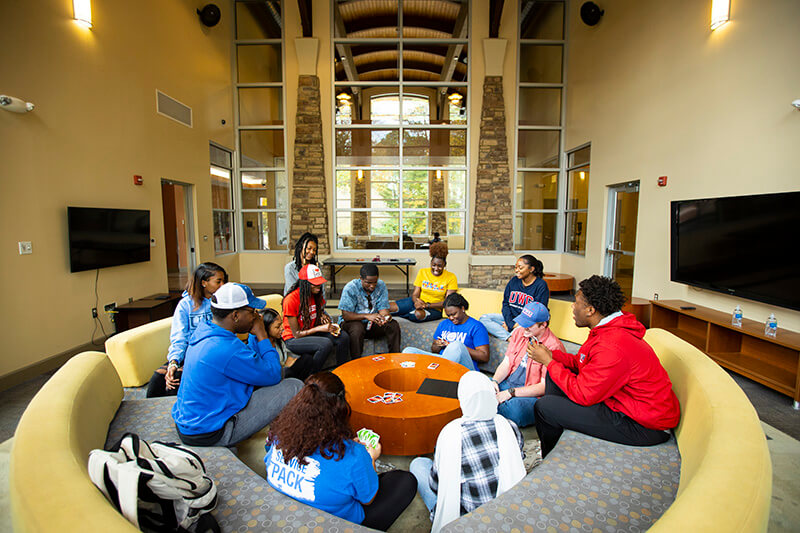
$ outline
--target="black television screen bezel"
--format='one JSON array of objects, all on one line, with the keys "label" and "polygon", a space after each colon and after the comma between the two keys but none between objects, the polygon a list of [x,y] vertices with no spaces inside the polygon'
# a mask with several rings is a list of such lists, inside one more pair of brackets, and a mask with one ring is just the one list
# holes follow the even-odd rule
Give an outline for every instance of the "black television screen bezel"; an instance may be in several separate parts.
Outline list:
[{"label": "black television screen bezel", "polygon": [[712,283],[705,283],[697,280],[677,279],[678,259],[678,214],[681,205],[701,202],[727,200],[746,201],[750,199],[793,195],[797,195],[800,200],[800,191],[788,191],[786,192],[722,197],[700,198],[671,201],[670,210],[670,280],[673,282],[708,290],[736,297],[793,310],[800,311],[800,301],[785,300],[774,298],[750,291],[720,286]]},{"label": "black television screen bezel", "polygon": [[[150,228],[151,230],[150,210],[144,209],[97,208],[95,207],[71,206],[67,206],[68,251],[70,266],[70,272],[75,273],[105,268],[151,261],[150,244]],[[135,213],[139,215],[145,214],[147,218],[146,238],[146,258],[139,259],[131,261],[95,263],[91,266],[82,265],[76,269],[74,258],[74,251],[76,248],[73,244],[75,240],[71,212],[72,210],[89,211],[124,212],[131,213]]]}]

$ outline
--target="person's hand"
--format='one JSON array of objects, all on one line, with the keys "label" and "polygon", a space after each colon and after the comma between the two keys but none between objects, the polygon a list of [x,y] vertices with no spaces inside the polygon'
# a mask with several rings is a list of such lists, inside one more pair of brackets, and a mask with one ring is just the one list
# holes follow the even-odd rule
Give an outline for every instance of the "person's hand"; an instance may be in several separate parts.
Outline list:
[{"label": "person's hand", "polygon": [[321,325],[320,327],[324,328],[322,332],[327,332],[333,334],[331,335],[338,336],[340,333],[341,329],[339,325],[331,322],[329,322],[329,323]]},{"label": "person's hand", "polygon": [[414,299],[413,301],[415,310],[416,309],[426,309],[426,303],[421,300],[422,299]]},{"label": "person's hand", "polygon": [[392,316],[390,314],[384,315],[382,314],[380,315],[383,326],[384,325],[388,323],[392,320]]},{"label": "person's hand", "polygon": [[496,393],[499,393],[500,391],[498,382],[494,379],[492,379],[492,384],[494,389]]},{"label": "person's hand", "polygon": [[508,390],[504,390],[496,393],[496,397],[499,404],[501,404],[507,401],[511,398],[511,394]]},{"label": "person's hand", "polygon": [[383,320],[382,316],[378,313],[368,313],[370,314],[366,314],[365,318],[370,322],[374,324],[379,326],[383,324]]},{"label": "person's hand", "polygon": [[370,446],[362,441],[356,437],[355,441],[361,444],[365,447],[371,458],[373,462],[381,455],[382,447],[380,440],[374,447]]},{"label": "person's hand", "polygon": [[254,335],[259,341],[266,339],[268,337],[264,323],[259,314],[254,313],[255,317],[252,324],[250,329],[250,333]]},{"label": "person's hand", "polygon": [[533,343],[529,343],[527,347],[527,352],[530,358],[537,362],[538,362],[547,367],[552,360],[553,360],[552,353],[547,347],[541,344]]},{"label": "person's hand", "polygon": [[178,388],[180,380],[176,375],[176,371],[178,370],[178,366],[172,363],[168,365],[165,376],[166,388],[168,390],[172,390]]},{"label": "person's hand", "polygon": [[433,340],[432,345],[436,348],[444,349],[449,343],[441,339],[437,338]]},{"label": "person's hand", "polygon": [[327,313],[323,312],[322,311],[320,318],[320,323],[323,324],[328,324],[332,322],[331,318]]}]

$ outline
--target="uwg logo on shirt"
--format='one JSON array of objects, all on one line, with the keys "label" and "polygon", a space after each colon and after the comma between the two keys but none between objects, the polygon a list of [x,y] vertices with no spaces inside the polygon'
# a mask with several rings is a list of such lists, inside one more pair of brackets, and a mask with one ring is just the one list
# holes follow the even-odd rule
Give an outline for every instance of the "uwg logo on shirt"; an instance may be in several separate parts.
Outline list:
[{"label": "uwg logo on shirt", "polygon": [[511,291],[509,295],[509,304],[518,305],[519,307],[523,307],[534,300],[534,297],[526,293],[519,291]]},{"label": "uwg logo on shirt", "polygon": [[445,290],[445,285],[441,284],[441,285],[431,281],[427,280],[423,280],[421,288],[433,291],[441,291]]},{"label": "uwg logo on shirt", "polygon": [[288,464],[285,463],[281,450],[275,447],[270,457],[270,462],[267,466],[267,480],[275,487],[282,492],[292,497],[315,502],[315,479],[320,473],[319,462],[311,457],[306,457],[307,465],[301,465],[296,458],[291,459]]},{"label": "uwg logo on shirt", "polygon": [[195,329],[199,326],[200,323],[205,322],[211,322],[213,317],[212,313],[210,311],[202,314],[194,315],[190,315],[189,320],[190,328]]},{"label": "uwg logo on shirt", "polygon": [[458,341],[465,344],[467,333],[465,332],[447,331],[443,331],[440,336],[441,340],[443,340],[450,343]]}]

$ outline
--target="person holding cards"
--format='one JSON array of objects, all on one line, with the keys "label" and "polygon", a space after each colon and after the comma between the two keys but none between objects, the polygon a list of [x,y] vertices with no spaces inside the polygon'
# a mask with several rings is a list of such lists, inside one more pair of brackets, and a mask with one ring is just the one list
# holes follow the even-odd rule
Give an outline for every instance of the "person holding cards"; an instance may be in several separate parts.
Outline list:
[{"label": "person holding cards", "polygon": [[540,343],[552,350],[566,351],[562,343],[549,329],[548,324],[550,317],[548,309],[540,302],[532,301],[526,305],[514,320],[519,327],[513,329],[505,357],[495,371],[492,381],[499,405],[499,413],[522,427],[531,426],[534,422],[534,405],[538,397],[544,395],[546,368],[529,358],[527,351],[529,343]]},{"label": "person holding cards", "polygon": [[526,473],[523,461],[523,439],[518,427],[512,422],[497,413],[497,401],[493,387],[488,377],[479,372],[469,371],[462,376],[458,385],[458,398],[463,416],[452,421],[444,427],[438,437],[433,460],[425,457],[416,457],[409,468],[416,479],[420,495],[430,511],[433,524],[431,533],[438,533],[443,526],[505,492],[521,480]]},{"label": "person holding cards", "polygon": [[444,300],[444,310],[448,319],[440,322],[434,334],[431,351],[427,351],[412,347],[405,348],[402,353],[412,353],[439,356],[454,362],[461,364],[471,370],[478,370],[478,363],[484,363],[489,361],[489,342],[488,333],[484,325],[466,314],[469,304],[463,296],[457,293],[453,293]]},{"label": "person holding cards", "polygon": [[267,480],[274,489],[299,501],[363,526],[384,531],[388,529],[415,497],[417,484],[413,475],[406,471],[394,470],[380,474],[376,474],[375,463],[381,452],[379,436],[368,430],[360,430],[361,440],[350,427],[351,409],[345,398],[345,387],[339,377],[330,372],[322,372],[310,376],[301,390],[286,406],[270,426],[266,447],[265,463]]},{"label": "person holding cards", "polygon": [[283,332],[282,337],[288,349],[299,357],[290,368],[286,369],[286,376],[304,379],[321,369],[331,351],[335,348],[337,366],[345,363],[350,360],[350,343],[348,334],[342,331],[338,324],[333,324],[330,316],[324,311],[325,301],[323,294],[323,285],[326,281],[317,265],[307,264],[300,269],[298,281],[292,286],[290,292],[283,300]]},{"label": "person holding cards", "polygon": [[443,242],[437,242],[430,245],[429,253],[431,257],[430,268],[424,268],[419,271],[414,282],[414,289],[411,297],[398,300],[390,303],[390,310],[393,315],[415,322],[427,322],[441,319],[445,298],[459,290],[456,276],[445,269],[448,252],[447,244]]},{"label": "person holding cards", "polygon": [[400,352],[401,338],[400,325],[392,319],[389,309],[388,291],[384,282],[380,280],[378,267],[374,264],[369,263],[362,266],[360,270],[360,279],[356,279],[347,283],[342,291],[340,302],[338,307],[342,312],[340,324],[343,330],[347,332],[350,338],[350,352],[352,357],[362,357],[364,338],[376,338],[387,337],[388,352],[395,353]]}]

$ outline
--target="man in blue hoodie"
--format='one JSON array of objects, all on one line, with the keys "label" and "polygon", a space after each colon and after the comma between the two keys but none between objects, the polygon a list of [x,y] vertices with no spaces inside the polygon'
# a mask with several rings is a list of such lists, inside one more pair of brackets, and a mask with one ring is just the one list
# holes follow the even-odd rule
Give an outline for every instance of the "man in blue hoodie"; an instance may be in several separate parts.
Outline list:
[{"label": "man in blue hoodie", "polygon": [[[255,297],[248,286],[233,283],[221,286],[211,298],[212,321],[199,324],[192,337],[186,352],[182,381],[172,413],[181,440],[186,444],[196,446],[232,446],[266,427],[302,387],[302,382],[291,378],[281,381],[281,367],[278,354],[269,340],[263,322],[256,310],[266,307],[265,301]],[[252,333],[258,342],[252,347],[245,344],[237,337],[236,333]]]}]

